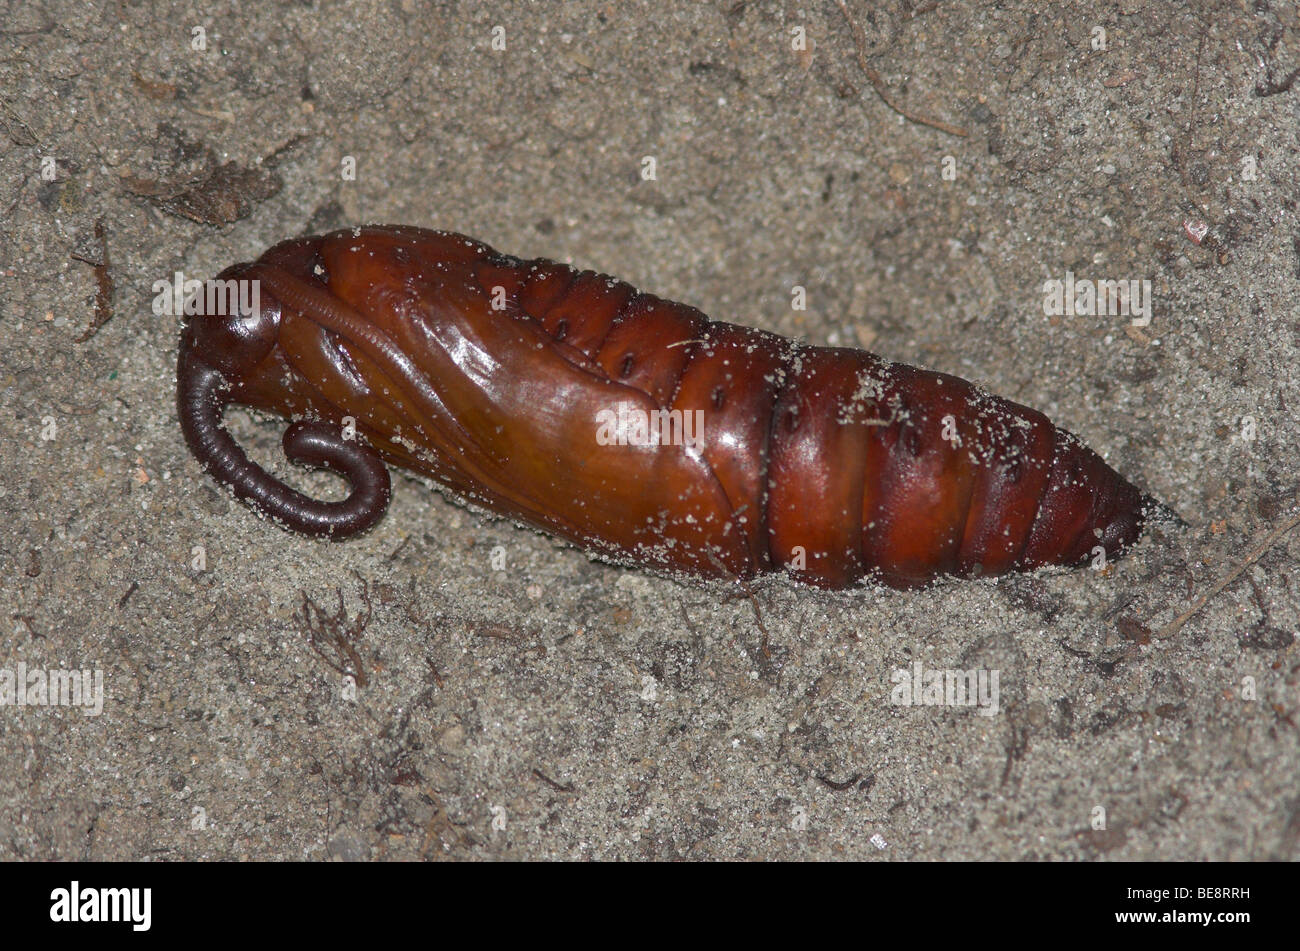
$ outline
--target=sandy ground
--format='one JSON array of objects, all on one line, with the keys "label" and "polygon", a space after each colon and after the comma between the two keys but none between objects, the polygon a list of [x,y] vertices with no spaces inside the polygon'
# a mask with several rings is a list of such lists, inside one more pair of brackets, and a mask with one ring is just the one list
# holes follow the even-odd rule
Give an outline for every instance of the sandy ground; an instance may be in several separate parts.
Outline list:
[{"label": "sandy ground", "polygon": [[[899,117],[872,89],[838,3],[325,3],[10,4],[0,28],[0,668],[101,670],[103,712],[37,705],[0,707],[0,857],[13,859],[778,858],[955,859],[1295,859],[1298,855],[1300,530],[1278,539],[1171,637],[1151,637],[1292,519],[1300,457],[1296,194],[1300,88],[1257,95],[1300,64],[1300,24],[1295,3],[1195,2],[959,3],[851,2],[867,63],[902,108],[963,128],[965,138]],[[174,406],[177,319],[152,313],[154,281],[213,274],[283,238],[371,220],[462,230],[507,252],[590,265],[725,319],[959,374],[1049,414],[1187,519],[1109,567],[937,585],[907,594],[869,587],[833,595],[775,580],[758,589],[770,657],[747,598],[600,563],[528,530],[484,518],[402,477],[388,518],[364,539],[334,545],[287,535],[219,492],[183,447]],[[894,670],[922,666],[999,671],[999,711],[891,704]],[[1152,318],[1044,314],[1043,283],[1077,277],[1151,281]],[[229,423],[259,459],[318,492],[334,483],[277,462],[280,426],[233,411]],[[96,313],[103,219],[112,320],[81,342]],[[304,597],[332,615],[342,598],[347,620],[302,622]],[[792,286],[807,287],[808,310],[791,309]],[[353,650],[365,683],[343,679]]]}]

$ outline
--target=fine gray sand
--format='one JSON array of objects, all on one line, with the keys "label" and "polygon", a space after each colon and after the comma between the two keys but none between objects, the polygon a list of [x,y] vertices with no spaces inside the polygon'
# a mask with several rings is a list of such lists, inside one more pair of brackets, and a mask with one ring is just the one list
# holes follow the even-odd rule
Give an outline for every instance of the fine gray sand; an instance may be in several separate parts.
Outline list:
[{"label": "fine gray sand", "polygon": [[[1300,63],[1300,24],[1294,4],[1217,2],[932,3],[851,1],[865,63],[899,107],[968,131],[964,138],[899,116],[876,94],[839,3],[280,3],[8,3],[0,29],[0,669],[102,671],[103,710],[0,705],[0,859],[1295,859],[1300,853],[1299,530],[1291,532],[1300,462],[1297,171],[1300,88],[1276,90]],[[178,319],[152,312],[155,281],[208,277],[284,238],[371,221],[460,230],[509,253],[591,266],[719,318],[960,375],[1048,415],[1185,518],[1110,566],[896,590],[810,591],[779,578],[757,587],[768,651],[748,598],[605,563],[396,476],[394,505],[376,531],[349,543],[312,542],[261,520],[205,477],[181,440],[174,401]],[[894,670],[997,670],[999,710],[891,704]],[[1152,318],[1045,314],[1044,281],[1150,280]],[[339,493],[335,479],[293,469],[279,456],[281,425],[235,410],[227,421],[254,456],[306,489]],[[1169,637],[1160,631],[1277,534],[1271,545]],[[82,342],[97,310],[102,219],[112,319]],[[807,310],[791,309],[793,286],[807,288]],[[365,682],[343,679],[354,651]]]}]

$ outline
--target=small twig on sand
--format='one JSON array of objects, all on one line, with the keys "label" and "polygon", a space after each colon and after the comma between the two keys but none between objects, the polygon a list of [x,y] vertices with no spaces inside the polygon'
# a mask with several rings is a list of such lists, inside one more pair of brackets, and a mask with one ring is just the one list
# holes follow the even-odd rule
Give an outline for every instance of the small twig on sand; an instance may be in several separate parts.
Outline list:
[{"label": "small twig on sand", "polygon": [[1240,576],[1248,567],[1256,562],[1282,536],[1300,525],[1300,515],[1296,515],[1271,532],[1260,545],[1249,554],[1235,569],[1214,585],[1192,604],[1192,606],[1156,633],[1158,638],[1167,638],[1176,633],[1185,623],[1202,609],[1206,604]]},{"label": "small twig on sand", "polygon": [[112,302],[114,291],[114,285],[109,271],[110,265],[108,247],[104,225],[104,221],[101,216],[96,222],[94,228],[95,238],[99,245],[99,259],[94,260],[75,254],[71,256],[93,266],[97,289],[94,315],[88,328],[75,339],[75,343],[84,343],[96,334],[98,330],[113,317]]},{"label": "small twig on sand", "polygon": [[965,137],[969,134],[965,129],[940,120],[931,118],[912,112],[892,100],[890,91],[879,73],[868,64],[866,56],[866,38],[861,28],[851,15],[845,0],[837,0],[853,34],[859,66],[873,86],[880,99],[892,110],[909,121],[930,127],[954,136]]}]

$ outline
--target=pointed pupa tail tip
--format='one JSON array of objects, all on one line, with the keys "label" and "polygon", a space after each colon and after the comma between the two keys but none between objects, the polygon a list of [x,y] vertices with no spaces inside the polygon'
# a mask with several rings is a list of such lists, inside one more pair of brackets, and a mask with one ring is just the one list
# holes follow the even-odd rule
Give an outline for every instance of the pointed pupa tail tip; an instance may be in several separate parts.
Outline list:
[{"label": "pointed pupa tail tip", "polygon": [[1171,508],[1149,495],[1143,495],[1141,510],[1144,524],[1149,525],[1158,525],[1164,527],[1176,527],[1184,530],[1191,526]]}]

